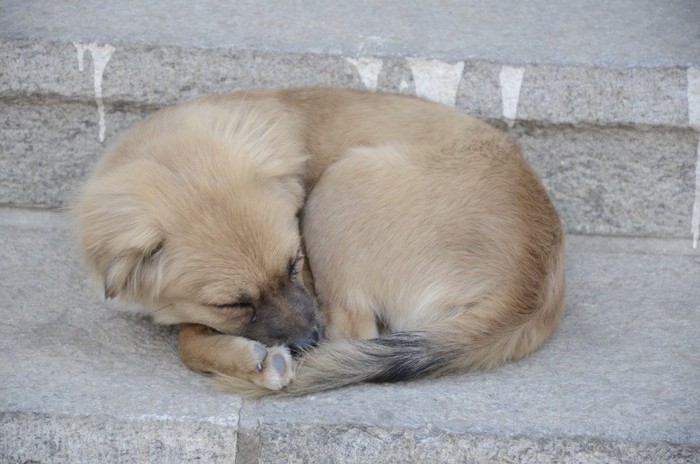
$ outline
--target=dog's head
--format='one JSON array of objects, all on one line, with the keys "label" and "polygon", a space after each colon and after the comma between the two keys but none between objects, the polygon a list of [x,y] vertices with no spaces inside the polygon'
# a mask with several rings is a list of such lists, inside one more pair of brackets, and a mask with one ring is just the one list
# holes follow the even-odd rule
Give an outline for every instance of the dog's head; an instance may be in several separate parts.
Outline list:
[{"label": "dog's head", "polygon": [[269,344],[283,343],[293,348],[305,348],[318,341],[322,330],[317,305],[304,282],[304,255],[299,226],[299,213],[304,196],[301,180],[305,160],[303,156],[281,157],[278,152],[262,156],[257,151],[271,149],[263,144],[255,146],[235,146],[188,127],[155,134],[151,131],[131,131],[111,149],[101,167],[85,187],[74,209],[79,245],[84,260],[92,274],[104,287],[106,296],[144,304],[152,309],[156,320],[163,323],[196,323],[208,326],[222,333],[243,336]]}]

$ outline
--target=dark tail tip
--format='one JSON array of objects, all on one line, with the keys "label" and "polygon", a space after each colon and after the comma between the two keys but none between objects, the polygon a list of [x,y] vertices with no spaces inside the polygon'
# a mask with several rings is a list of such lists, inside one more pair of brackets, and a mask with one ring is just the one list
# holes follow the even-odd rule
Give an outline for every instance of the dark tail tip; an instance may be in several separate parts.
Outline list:
[{"label": "dark tail tip", "polygon": [[370,344],[364,354],[373,358],[382,368],[373,376],[366,380],[372,382],[395,382],[414,379],[428,375],[443,368],[451,363],[453,356],[441,349],[438,344],[424,333],[418,332],[400,332],[369,341]]}]

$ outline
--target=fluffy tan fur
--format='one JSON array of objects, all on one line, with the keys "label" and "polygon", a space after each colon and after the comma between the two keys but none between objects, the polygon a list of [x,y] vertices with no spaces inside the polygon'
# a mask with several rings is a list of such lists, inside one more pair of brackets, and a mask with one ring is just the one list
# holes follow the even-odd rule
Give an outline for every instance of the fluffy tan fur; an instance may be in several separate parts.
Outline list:
[{"label": "fluffy tan fur", "polygon": [[[493,366],[528,355],[548,338],[562,315],[564,290],[563,233],[558,216],[539,180],[510,139],[499,130],[450,108],[415,98],[343,90],[314,88],[247,92],[202,98],[160,111],[124,133],[111,147],[74,208],[80,248],[87,266],[109,295],[150,306],[158,323],[183,324],[179,339],[182,361],[196,370],[213,373],[231,389],[253,396],[276,392],[298,395],[357,382],[395,380]],[[285,345],[291,340],[317,340],[322,319],[327,339],[294,361]],[[312,292],[320,307],[320,320],[305,293]],[[302,260],[300,246],[307,256],[303,273],[294,269]]]}]

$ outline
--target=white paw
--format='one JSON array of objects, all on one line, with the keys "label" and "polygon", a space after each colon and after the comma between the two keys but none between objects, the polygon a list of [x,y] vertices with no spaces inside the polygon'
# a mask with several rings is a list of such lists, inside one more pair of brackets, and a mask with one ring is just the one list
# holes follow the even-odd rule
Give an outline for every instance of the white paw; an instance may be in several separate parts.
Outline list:
[{"label": "white paw", "polygon": [[254,356],[256,363],[255,367],[257,374],[254,374],[252,379],[255,384],[270,390],[279,390],[286,386],[293,378],[295,365],[289,349],[283,346],[265,347],[258,342],[254,342],[252,347]]}]

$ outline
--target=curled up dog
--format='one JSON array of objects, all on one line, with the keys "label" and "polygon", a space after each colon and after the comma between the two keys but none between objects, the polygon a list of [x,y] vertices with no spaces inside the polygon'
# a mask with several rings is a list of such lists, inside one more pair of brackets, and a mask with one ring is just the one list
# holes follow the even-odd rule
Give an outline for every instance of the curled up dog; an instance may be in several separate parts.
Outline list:
[{"label": "curled up dog", "polygon": [[562,315],[564,291],[563,233],[559,218],[538,177],[523,158],[517,145],[499,130],[455,110],[418,98],[325,88],[260,90],[205,97],[159,111],[123,133],[111,147],[80,195],[74,213],[78,242],[86,267],[110,296],[149,306],[157,323],[179,324],[178,348],[183,362],[194,370],[215,374],[224,386],[251,397],[275,393],[299,395],[361,382],[395,381],[491,367],[529,355],[549,337]]}]

